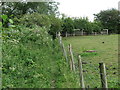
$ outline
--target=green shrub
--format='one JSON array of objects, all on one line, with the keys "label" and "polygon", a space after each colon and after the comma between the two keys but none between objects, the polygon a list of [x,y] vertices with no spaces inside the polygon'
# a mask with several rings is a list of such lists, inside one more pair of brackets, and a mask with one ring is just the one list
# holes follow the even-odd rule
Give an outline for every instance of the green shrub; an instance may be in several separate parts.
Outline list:
[{"label": "green shrub", "polygon": [[[25,25],[27,26],[25,27],[31,27],[31,28],[35,26],[33,25],[37,25],[43,27],[49,28],[51,23],[48,16],[43,14],[35,13],[31,13],[33,14],[26,14],[21,18],[18,20],[19,23]],[[17,20],[17,19],[16,18],[16,20]]]},{"label": "green shrub", "polygon": [[[32,29],[27,28],[23,27],[19,28],[19,30],[9,31],[11,30],[3,30],[6,31],[4,34],[5,35],[3,41],[3,51],[2,49],[3,57],[2,61],[3,66],[2,71],[2,78],[3,76],[2,82],[3,88],[8,88],[6,87],[13,88],[48,88],[55,87],[53,88],[75,87],[79,87],[79,84],[77,84],[77,79],[75,79],[76,74],[71,73],[65,61],[66,61],[63,56],[62,52],[57,39],[53,41],[50,35],[48,35],[46,28],[36,27],[35,27]],[[11,33],[10,36],[7,34],[5,33]]]},{"label": "green shrub", "polygon": [[49,16],[51,24],[49,32],[49,34],[53,36],[53,40],[54,39],[56,38],[56,33],[61,31],[62,29],[61,25],[62,27],[62,20],[60,20],[60,19],[53,16]]}]

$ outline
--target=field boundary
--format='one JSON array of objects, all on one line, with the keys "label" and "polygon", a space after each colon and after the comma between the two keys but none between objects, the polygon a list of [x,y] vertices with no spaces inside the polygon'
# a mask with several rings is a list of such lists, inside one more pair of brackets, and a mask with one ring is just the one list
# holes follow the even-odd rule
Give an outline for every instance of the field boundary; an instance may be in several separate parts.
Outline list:
[{"label": "field boundary", "polygon": [[[62,41],[62,38],[60,33],[59,31],[58,36],[59,43],[63,52],[64,57],[65,55],[66,63],[68,64],[69,68],[71,71],[76,73],[77,71],[78,70],[74,67],[76,67],[75,64],[73,53],[72,49],[72,45],[70,43],[68,46],[68,51],[69,51],[68,55],[65,49],[65,47]],[[107,81],[106,71],[105,64],[104,62],[100,62],[99,65],[99,71],[101,82],[102,89],[103,88],[107,90],[108,86]],[[77,67],[78,69],[80,82],[79,83],[80,87],[84,89],[85,90],[84,88],[88,88],[91,86],[86,86],[84,82],[84,77],[83,73],[82,62],[81,55],[79,55],[77,56],[78,60],[77,58],[78,62],[78,66]],[[70,56],[70,59],[68,59],[68,56]]]}]

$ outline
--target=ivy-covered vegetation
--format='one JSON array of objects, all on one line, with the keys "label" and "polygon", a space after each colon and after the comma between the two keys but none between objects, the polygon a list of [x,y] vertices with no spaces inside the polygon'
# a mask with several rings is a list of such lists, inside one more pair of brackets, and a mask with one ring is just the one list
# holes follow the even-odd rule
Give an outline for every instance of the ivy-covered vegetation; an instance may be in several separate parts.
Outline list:
[{"label": "ivy-covered vegetation", "polygon": [[[59,88],[63,87],[64,88],[75,87],[79,87],[79,85],[78,81],[76,77],[78,76],[73,73],[71,73],[66,62],[59,44],[57,38],[53,40],[53,37],[50,35],[54,35],[55,30],[61,30],[61,20],[55,16],[53,15],[41,14],[37,12],[36,13],[26,14],[22,13],[20,17],[19,16],[15,16],[11,17],[8,15],[3,13],[1,16],[3,22],[0,24],[4,27],[1,28],[2,33],[2,37],[1,39],[3,40],[2,45],[2,73],[2,88]],[[11,2],[10,5],[12,4]]]},{"label": "ivy-covered vegetation", "polygon": [[[58,40],[54,40],[54,42],[49,34],[48,36],[47,30],[45,28],[37,27],[33,26],[35,27],[31,29],[21,26],[23,27],[19,27],[19,29],[9,29],[9,31],[4,29],[3,34],[3,49],[2,54],[3,52],[2,66],[3,64],[2,73],[2,80],[3,88],[8,88],[6,87],[13,88],[50,88],[71,87],[79,87],[79,84],[77,84],[77,80],[73,77],[75,77],[75,74],[70,73],[69,69],[62,54],[62,51],[60,47],[59,48]],[[69,73],[69,77],[68,75]],[[67,87],[66,85],[67,83]]]},{"label": "ivy-covered vegetation", "polygon": [[[79,78],[77,74],[73,73],[69,70],[69,66],[66,63],[66,61],[64,57],[57,38],[56,37],[56,33],[59,32],[65,33],[66,32],[72,33],[74,28],[75,29],[83,29],[90,34],[93,30],[94,31],[100,32],[103,28],[109,28],[104,26],[102,19],[99,19],[100,15],[96,15],[96,19],[94,22],[90,22],[88,18],[82,17],[84,18],[74,18],[66,17],[62,16],[62,18],[59,18],[58,5],[60,4],[56,2],[2,2],[1,7],[2,5],[2,15],[0,16],[2,19],[0,22],[0,26],[3,26],[0,29],[2,33],[2,37],[0,37],[3,41],[2,42],[2,85],[3,88],[50,88],[76,88],[80,87],[79,84]],[[114,26],[116,30],[120,29],[116,26]],[[115,25],[119,25],[117,21]],[[110,29],[114,31],[115,30],[110,28]],[[115,13],[115,14],[117,18],[117,14]]]}]

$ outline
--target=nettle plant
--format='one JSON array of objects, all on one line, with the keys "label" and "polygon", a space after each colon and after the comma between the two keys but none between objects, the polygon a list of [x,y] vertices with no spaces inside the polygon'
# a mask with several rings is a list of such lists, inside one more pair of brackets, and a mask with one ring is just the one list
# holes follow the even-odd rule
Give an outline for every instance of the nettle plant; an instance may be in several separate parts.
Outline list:
[{"label": "nettle plant", "polygon": [[0,29],[2,33],[2,38],[3,40],[10,39],[12,35],[11,33],[16,29],[13,29],[17,27],[15,26],[13,20],[8,17],[10,16],[4,15],[0,15],[1,19],[0,24]]},{"label": "nettle plant", "polygon": [[21,30],[22,36],[23,37],[25,38],[21,39],[22,42],[31,42],[35,43],[39,45],[48,45],[52,42],[52,38],[51,37],[48,33],[46,28],[45,27],[33,26],[35,27],[31,29],[27,28],[22,31]]},{"label": "nettle plant", "polygon": [[14,27],[16,26],[12,24],[14,23],[12,19],[11,19],[6,15],[0,15],[0,16],[2,20],[2,22],[0,22],[0,26],[5,27]]}]

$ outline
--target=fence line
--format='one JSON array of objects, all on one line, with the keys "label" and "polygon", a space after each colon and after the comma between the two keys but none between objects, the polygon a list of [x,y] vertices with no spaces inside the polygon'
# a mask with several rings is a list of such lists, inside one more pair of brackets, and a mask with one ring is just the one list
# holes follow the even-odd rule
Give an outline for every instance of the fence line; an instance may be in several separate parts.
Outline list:
[{"label": "fence line", "polygon": [[[72,46],[70,43],[68,46],[69,54],[68,54],[70,57],[70,61],[69,59],[68,61],[67,53],[65,49],[64,44],[62,42],[62,37],[60,35],[60,31],[58,35],[59,39],[60,45],[62,45],[63,49],[62,47],[65,58],[67,57],[66,61],[67,59],[67,62],[70,66],[70,70],[71,70],[75,71],[75,75],[76,74],[75,67],[75,63],[73,54],[72,50]],[[100,72],[97,73],[100,74],[101,78],[100,77],[101,80],[102,88],[105,88],[107,90],[108,87],[107,82],[106,74],[105,65],[104,63],[99,63],[99,66]],[[84,79],[83,74],[82,64],[81,57],[79,54],[78,59],[78,67],[80,79],[80,85],[83,89],[84,90],[86,89],[84,88],[88,88],[91,86],[85,87]],[[96,69],[94,70],[98,70],[98,67],[97,67],[92,64],[92,68],[93,67]],[[88,76],[88,78],[92,81],[93,81],[94,85],[95,84],[93,80],[92,78]],[[68,34],[65,35],[68,36]],[[68,62],[69,61],[69,64]]]},{"label": "fence line", "polygon": [[59,32],[58,36],[60,45],[62,49],[63,53],[63,54],[65,57],[67,64],[68,62],[68,58],[66,50],[63,43],[62,42],[62,38],[60,32]]},{"label": "fence line", "polygon": [[84,80],[83,75],[82,65],[81,56],[79,54],[78,59],[78,66],[80,77],[80,81],[82,89],[83,88],[85,88]]},{"label": "fence line", "polygon": [[71,36],[77,36],[90,35],[108,35],[108,29],[104,29],[103,31],[99,32],[95,32],[89,33],[81,31],[77,31],[79,30],[73,32],[73,33],[66,32],[61,35],[66,37]]},{"label": "fence line", "polygon": [[75,71],[75,64],[73,55],[72,48],[71,44],[70,43],[68,47],[69,49],[70,57],[70,61],[71,62],[70,65],[71,63],[70,67],[71,65],[71,70]]},{"label": "fence line", "polygon": [[103,63],[99,63],[100,73],[102,86],[104,88],[108,88],[106,75],[105,64]]}]

